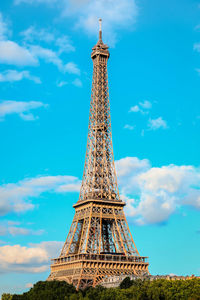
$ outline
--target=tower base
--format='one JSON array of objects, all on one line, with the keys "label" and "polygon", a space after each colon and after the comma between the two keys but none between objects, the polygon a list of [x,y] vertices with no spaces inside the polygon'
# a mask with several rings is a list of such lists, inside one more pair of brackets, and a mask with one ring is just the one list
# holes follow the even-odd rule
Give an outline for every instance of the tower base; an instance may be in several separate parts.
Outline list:
[{"label": "tower base", "polygon": [[143,274],[148,273],[148,266],[147,257],[135,256],[128,256],[116,254],[77,254],[59,258],[53,259],[53,263],[51,266],[51,273],[47,280],[62,280],[74,285],[77,289],[83,289],[89,286],[93,286],[94,287],[100,283],[104,278],[110,276],[131,275],[140,276]]}]

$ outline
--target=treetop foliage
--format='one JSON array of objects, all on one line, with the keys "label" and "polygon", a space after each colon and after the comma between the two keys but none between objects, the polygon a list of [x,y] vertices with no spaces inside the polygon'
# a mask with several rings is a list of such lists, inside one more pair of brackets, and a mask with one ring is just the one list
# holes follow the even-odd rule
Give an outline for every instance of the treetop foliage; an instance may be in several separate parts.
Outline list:
[{"label": "treetop foliage", "polygon": [[120,287],[114,288],[105,288],[101,286],[87,288],[84,290],[76,291],[75,287],[63,281],[39,281],[27,292],[21,295],[2,294],[2,300],[124,300],[128,299],[133,300],[200,300],[200,279],[196,278],[185,280],[173,280],[159,279],[151,281],[149,280],[132,280],[128,277],[121,282]]}]

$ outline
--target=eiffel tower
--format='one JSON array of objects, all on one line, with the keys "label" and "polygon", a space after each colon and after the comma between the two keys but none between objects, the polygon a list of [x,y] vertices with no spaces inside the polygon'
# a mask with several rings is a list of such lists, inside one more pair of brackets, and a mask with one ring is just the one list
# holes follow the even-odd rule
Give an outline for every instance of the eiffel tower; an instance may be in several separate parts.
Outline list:
[{"label": "eiffel tower", "polygon": [[80,194],[78,202],[74,205],[75,213],[66,241],[58,258],[52,260],[51,273],[48,280],[64,280],[75,285],[77,289],[89,286],[96,286],[107,276],[134,275],[139,276],[148,272],[148,266],[147,257],[140,256],[130,232],[126,218],[123,210],[125,203],[120,199],[114,162],[111,128],[110,108],[108,88],[107,63],[110,55],[108,50],[108,46],[104,44],[102,40],[101,19],[100,20],[99,39],[96,45],[92,49],[93,73],[92,90],[89,119],[89,126],[85,164]]}]

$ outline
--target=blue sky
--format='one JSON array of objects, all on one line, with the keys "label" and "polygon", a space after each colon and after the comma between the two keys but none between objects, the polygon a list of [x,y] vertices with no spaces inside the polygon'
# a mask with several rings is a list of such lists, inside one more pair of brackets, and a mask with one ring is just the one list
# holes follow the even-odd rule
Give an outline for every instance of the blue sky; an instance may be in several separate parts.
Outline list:
[{"label": "blue sky", "polygon": [[97,41],[98,33],[98,18],[103,17],[103,39],[110,47],[110,57],[108,67],[114,151],[121,197],[127,202],[126,215],[138,249],[141,255],[149,256],[150,265],[149,270],[153,274],[199,275],[200,224],[199,220],[200,198],[200,170],[199,166],[200,144],[199,132],[200,128],[200,2],[192,0],[151,0],[122,0],[92,0],[2,0],[0,4],[0,153],[0,292],[23,292],[39,280],[45,280],[49,273],[50,258],[57,256],[67,235],[74,213],[72,206],[78,199],[78,193],[82,176],[85,156],[87,135],[92,73],[91,49]]}]

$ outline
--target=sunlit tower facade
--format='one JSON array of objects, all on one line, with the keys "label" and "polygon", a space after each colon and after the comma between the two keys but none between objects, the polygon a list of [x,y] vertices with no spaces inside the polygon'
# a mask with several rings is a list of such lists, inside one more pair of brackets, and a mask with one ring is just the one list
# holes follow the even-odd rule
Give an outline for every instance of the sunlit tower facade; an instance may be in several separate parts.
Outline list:
[{"label": "sunlit tower facade", "polygon": [[112,139],[109,96],[108,87],[107,64],[110,54],[108,50],[108,46],[103,43],[102,39],[101,18],[100,20],[99,39],[96,45],[92,49],[93,72],[92,89],[89,118],[89,124],[86,156],[83,176],[79,199],[73,207],[75,208],[75,213],[66,241],[58,258],[52,260],[51,273],[48,280],[64,280],[75,285],[77,289],[89,286],[95,286],[100,283],[104,278],[109,276],[132,275],[139,276],[148,273],[148,266],[147,257],[140,256],[133,239],[124,212],[125,203],[120,198],[114,161]]}]

